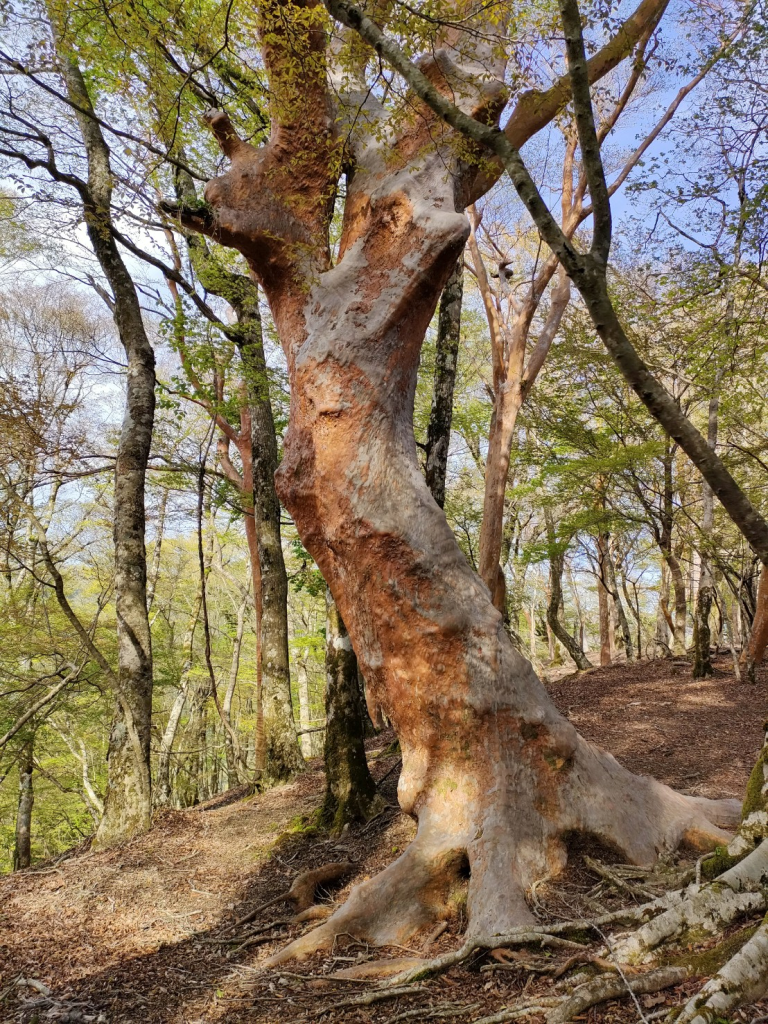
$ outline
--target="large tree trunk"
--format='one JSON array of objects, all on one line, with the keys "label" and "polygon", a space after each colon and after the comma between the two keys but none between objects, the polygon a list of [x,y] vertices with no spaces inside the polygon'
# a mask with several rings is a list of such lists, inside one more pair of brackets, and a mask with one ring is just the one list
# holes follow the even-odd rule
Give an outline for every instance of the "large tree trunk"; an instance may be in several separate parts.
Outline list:
[{"label": "large tree trunk", "polygon": [[145,541],[145,478],[152,436],[155,404],[155,355],[146,333],[136,289],[114,240],[111,209],[112,177],[109,152],[78,65],[65,53],[59,53],[60,69],[74,107],[88,162],[88,189],[82,197],[88,238],[112,291],[115,324],[127,359],[126,404],[115,467],[114,521],[115,599],[117,622],[118,678],[115,707],[108,752],[109,775],[103,815],[96,838],[97,846],[107,846],[150,828],[151,811],[150,738],[153,676],[151,642],[147,605],[147,571]]},{"label": "large tree trunk", "polygon": [[445,500],[446,476],[453,412],[453,405],[460,336],[464,270],[463,257],[460,255],[442,293],[439,307],[433,394],[426,444],[426,476],[427,484],[437,504],[442,508]]},{"label": "large tree trunk", "polygon": [[[596,835],[636,863],[650,863],[685,836],[700,844],[726,838],[709,819],[734,820],[733,802],[714,803],[677,794],[652,780],[636,777],[582,739],[555,709],[529,664],[512,648],[487,589],[469,567],[419,471],[412,428],[412,406],[419,349],[440,290],[465,236],[463,217],[414,215],[412,201],[396,191],[378,199],[389,209],[397,202],[398,218],[387,217],[370,271],[349,276],[343,263],[312,286],[312,313],[290,327],[278,292],[271,296],[279,323],[282,311],[285,335],[302,340],[287,345],[291,377],[291,418],[277,484],[302,538],[329,583],[360,657],[370,693],[395,726],[404,755],[398,794],[402,808],[419,819],[418,836],[406,853],[375,879],[360,886],[328,923],[289,946],[284,955],[301,955],[347,932],[374,943],[400,943],[444,913],[449,890],[467,862],[470,868],[469,913],[472,933],[492,934],[531,920],[523,895],[532,882],[560,870],[566,859],[565,837],[575,830]],[[439,193],[443,171],[410,180]],[[408,273],[400,269],[400,245],[408,245]],[[383,283],[395,275],[399,287],[383,291]]]},{"label": "large tree trunk", "polygon": [[382,803],[377,793],[376,785],[369,771],[364,744],[365,725],[361,707],[357,660],[347,630],[331,594],[328,590],[326,596],[326,717],[325,750],[326,792],[321,815],[334,831],[339,831],[349,822],[366,820],[378,811]]},{"label": "large tree trunk", "polygon": [[34,735],[24,743],[19,762],[19,795],[16,820],[13,865],[13,871],[29,868],[31,864],[31,826],[34,801],[33,776],[34,760],[33,752],[34,746]]},{"label": "large tree trunk", "polygon": [[[381,707],[397,731],[404,759],[398,792],[402,808],[418,819],[417,837],[405,853],[379,875],[355,888],[348,902],[321,927],[295,941],[281,956],[303,955],[347,933],[373,944],[405,944],[413,933],[447,914],[450,891],[469,866],[469,933],[489,937],[532,919],[524,894],[533,882],[561,870],[566,860],[566,838],[576,831],[596,836],[636,863],[649,864],[686,837],[700,847],[727,837],[712,821],[733,823],[739,812],[733,801],[714,802],[676,793],[652,780],[635,776],[582,738],[556,710],[530,665],[511,645],[487,587],[470,568],[419,469],[413,427],[413,404],[420,349],[437,301],[466,239],[467,178],[477,173],[456,165],[452,147],[427,147],[428,134],[371,142],[357,148],[354,172],[348,175],[343,234],[337,264],[332,267],[327,240],[334,192],[327,144],[336,147],[321,30],[306,18],[306,53],[299,70],[289,78],[272,7],[259,7],[270,43],[265,52],[274,92],[270,142],[258,151],[239,140],[225,115],[212,114],[211,125],[234,167],[205,188],[211,214],[192,210],[186,219],[245,252],[265,287],[288,362],[291,391],[290,420],[277,479],[279,494],[330,587],[364,671],[370,702]],[[413,129],[427,133],[438,126],[421,111]],[[493,82],[480,106],[489,111],[499,95]]]}]

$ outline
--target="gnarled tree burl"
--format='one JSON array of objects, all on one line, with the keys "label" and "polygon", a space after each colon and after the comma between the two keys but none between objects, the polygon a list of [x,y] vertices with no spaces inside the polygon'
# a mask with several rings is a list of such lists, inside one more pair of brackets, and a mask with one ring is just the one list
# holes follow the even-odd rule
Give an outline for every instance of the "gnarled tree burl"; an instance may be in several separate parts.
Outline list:
[{"label": "gnarled tree burl", "polygon": [[[332,62],[343,47],[329,45],[325,12],[313,3],[269,1],[259,4],[260,33],[272,104],[271,140],[259,150],[239,140],[225,113],[212,111],[208,121],[232,168],[206,187],[207,209],[182,211],[183,222],[242,252],[265,289],[289,364],[292,409],[277,486],[305,544],[322,570],[353,640],[372,698],[392,720],[403,748],[400,805],[419,820],[417,837],[405,853],[377,877],[361,885],[329,921],[289,946],[280,956],[302,955],[348,932],[376,944],[399,943],[446,912],[446,899],[457,876],[469,865],[469,928],[473,934],[492,935],[530,920],[524,893],[533,882],[563,869],[569,832],[597,835],[635,863],[647,864],[685,839],[702,848],[725,837],[719,826],[737,821],[736,802],[695,799],[629,773],[609,755],[591,745],[556,711],[530,665],[512,648],[486,587],[469,567],[419,470],[412,426],[414,391],[421,344],[440,295],[469,231],[464,208],[488,189],[500,171],[471,159],[428,109],[414,104],[386,128],[385,113],[368,97],[365,117],[354,117],[366,91],[350,60],[346,67],[346,96]],[[461,38],[447,31],[441,45],[420,67],[476,117],[494,120],[504,107],[503,64],[479,37],[472,39],[472,61],[463,60]],[[568,99],[565,79],[546,92],[522,94],[504,131],[517,147],[549,121]],[[665,0],[645,0],[620,31],[589,63],[593,81],[615,66],[662,14]],[[340,173],[347,179],[342,239],[334,264],[328,230]]]}]

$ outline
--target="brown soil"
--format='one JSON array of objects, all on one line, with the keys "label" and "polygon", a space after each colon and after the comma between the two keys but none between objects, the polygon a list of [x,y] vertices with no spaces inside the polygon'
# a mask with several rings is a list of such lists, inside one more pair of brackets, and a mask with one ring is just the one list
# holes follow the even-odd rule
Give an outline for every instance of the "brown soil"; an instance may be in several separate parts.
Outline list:
[{"label": "brown soil", "polygon": [[763,669],[757,686],[735,682],[730,657],[717,657],[712,679],[691,680],[690,665],[665,660],[621,664],[563,680],[549,686],[549,692],[559,709],[587,739],[607,748],[619,761],[639,774],[650,775],[679,790],[706,797],[730,796],[741,797],[763,741],[763,724],[768,708],[766,698],[767,669]]},{"label": "brown soil", "polygon": [[[0,1021],[96,1021],[100,1024],[227,1024],[313,1021],[346,1022],[446,1019],[462,1024],[494,1012],[523,991],[551,993],[553,981],[529,968],[548,968],[565,954],[516,953],[505,967],[484,955],[425,985],[417,994],[362,1007],[337,1005],[370,988],[370,983],[327,979],[332,972],[369,959],[423,955],[421,938],[411,949],[369,950],[356,943],[341,944],[333,953],[267,972],[260,965],[301,926],[277,923],[264,944],[243,948],[220,942],[224,927],[286,890],[298,872],[332,861],[354,860],[357,869],[331,892],[320,894],[320,902],[340,902],[352,884],[375,873],[402,850],[414,834],[414,825],[392,805],[370,824],[334,838],[311,829],[312,813],[320,803],[323,787],[322,765],[316,763],[295,783],[246,800],[235,793],[193,810],[162,813],[150,834],[109,853],[90,853],[83,847],[61,861],[0,879]],[[736,684],[723,658],[712,680],[693,682],[688,669],[666,662],[620,665],[559,681],[549,686],[554,701],[587,738],[600,742],[630,768],[700,795],[741,795],[762,738],[768,676],[764,669],[757,687]],[[576,851],[565,877],[532,893],[532,908],[542,916],[570,917],[616,908],[628,899],[587,869]],[[385,734],[370,743],[373,770],[390,805],[395,803],[398,755],[382,756],[392,737]],[[637,1011],[624,1001],[591,1009],[582,1019],[603,1023],[637,1021]],[[463,922],[460,909],[446,932],[428,948],[431,955],[457,946]],[[697,990],[695,978],[680,989],[645,999],[649,1014]],[[278,903],[256,918],[259,926],[288,919],[291,907]],[[749,1021],[755,1014],[748,1008],[733,1019]]]}]

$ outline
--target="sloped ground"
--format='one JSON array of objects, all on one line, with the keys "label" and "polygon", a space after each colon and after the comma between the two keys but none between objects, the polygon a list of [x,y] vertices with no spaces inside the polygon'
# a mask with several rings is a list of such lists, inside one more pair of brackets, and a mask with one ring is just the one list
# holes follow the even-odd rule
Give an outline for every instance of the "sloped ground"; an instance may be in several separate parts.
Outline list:
[{"label": "sloped ground", "polygon": [[[393,806],[368,825],[332,839],[307,827],[325,784],[320,764],[313,764],[296,783],[248,799],[234,793],[187,812],[164,812],[149,835],[118,849],[96,855],[80,849],[64,860],[0,880],[0,1020],[162,1024],[226,1024],[314,1021],[345,1022],[447,1019],[463,1023],[493,1012],[523,991],[548,993],[555,982],[541,970],[552,970],[566,954],[516,953],[504,963],[485,956],[453,969],[410,996],[364,1006],[343,1005],[367,990],[364,982],[328,978],[331,973],[369,959],[423,955],[423,939],[410,949],[368,950],[358,944],[341,944],[333,953],[265,973],[260,965],[301,926],[284,924],[291,910],[283,903],[264,910],[255,920],[264,925],[277,920],[270,941],[240,949],[222,929],[287,889],[297,872],[332,861],[352,860],[356,867],[343,886],[321,895],[321,901],[340,901],[353,883],[376,872],[409,843],[414,825]],[[586,737],[602,744],[630,768],[700,795],[741,795],[762,738],[768,680],[765,670],[757,687],[736,684],[723,658],[712,681],[692,682],[688,671],[666,662],[621,665],[551,684],[552,697]],[[538,915],[563,918],[615,909],[632,897],[596,876],[576,854],[563,880],[538,888],[531,901]],[[372,768],[390,804],[395,804],[398,758],[381,756],[392,737],[385,734],[372,742]],[[638,1020],[631,1003],[619,1002],[593,1008],[583,1019],[608,1022]],[[695,978],[676,991],[644,997],[647,1016],[698,988]],[[429,955],[456,947],[462,927],[461,913],[429,947]],[[747,1009],[738,1019],[749,1020],[756,1014]]]}]

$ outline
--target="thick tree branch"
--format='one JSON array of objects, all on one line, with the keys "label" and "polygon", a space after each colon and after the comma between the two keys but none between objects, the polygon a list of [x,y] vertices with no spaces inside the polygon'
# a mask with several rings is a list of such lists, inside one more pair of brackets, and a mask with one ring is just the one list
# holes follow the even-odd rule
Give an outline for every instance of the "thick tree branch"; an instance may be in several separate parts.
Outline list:
[{"label": "thick tree branch", "polygon": [[[768,564],[768,524],[749,500],[720,459],[709,447],[706,440],[681,410],[677,402],[651,373],[635,349],[619,322],[608,295],[604,255],[607,251],[605,234],[610,228],[610,217],[599,218],[597,247],[591,253],[581,253],[566,235],[549,210],[518,151],[500,129],[485,125],[466,114],[443,96],[418,68],[412,64],[396,43],[384,35],[377,25],[347,0],[324,0],[332,15],[356,31],[402,75],[417,96],[429,106],[448,124],[473,141],[491,150],[501,159],[520,197],[544,239],[557,256],[581,294],[598,333],[622,374],[651,414],[682,448],[704,477],[728,513],[761,560]],[[590,112],[581,112],[579,126],[583,149],[595,132],[588,89],[584,85],[584,68],[580,88],[574,97],[574,106],[589,103]],[[564,14],[572,34],[577,30],[573,18],[573,0],[563,0]],[[599,181],[600,171],[593,167],[591,172],[599,203],[608,201]],[[582,30],[578,17],[578,34]]]}]

